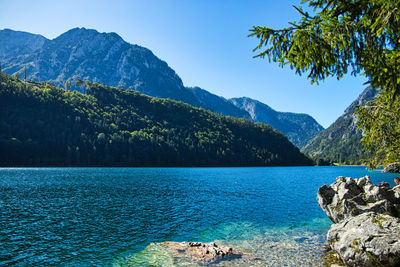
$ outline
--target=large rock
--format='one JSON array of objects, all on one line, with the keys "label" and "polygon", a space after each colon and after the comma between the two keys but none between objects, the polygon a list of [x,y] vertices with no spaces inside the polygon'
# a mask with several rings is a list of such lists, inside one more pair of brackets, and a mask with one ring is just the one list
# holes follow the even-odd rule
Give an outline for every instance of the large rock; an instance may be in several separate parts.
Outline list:
[{"label": "large rock", "polygon": [[366,176],[358,179],[353,179],[350,177],[339,176],[334,184],[321,186],[317,194],[317,199],[319,205],[330,219],[335,223],[351,218],[357,215],[369,212],[374,212],[377,214],[386,214],[398,217],[400,213],[400,199],[396,197],[394,192],[386,182],[382,182],[376,186],[372,183],[370,177]]},{"label": "large rock", "polygon": [[333,184],[321,186],[317,194],[317,199],[320,206],[327,215],[334,223],[328,233],[327,241],[330,247],[340,258],[344,263],[350,266],[399,266],[400,262],[400,200],[386,182],[382,182],[376,186],[371,181],[370,177],[367,176],[357,179],[339,176]]},{"label": "large rock", "polygon": [[384,168],[382,172],[389,173],[400,173],[400,162],[396,162],[392,163],[388,165]]},{"label": "large rock", "polygon": [[332,226],[328,233],[327,239],[332,249],[336,251],[345,264],[351,266],[400,266],[400,219],[387,215],[379,215],[373,212],[368,212],[343,221]]}]

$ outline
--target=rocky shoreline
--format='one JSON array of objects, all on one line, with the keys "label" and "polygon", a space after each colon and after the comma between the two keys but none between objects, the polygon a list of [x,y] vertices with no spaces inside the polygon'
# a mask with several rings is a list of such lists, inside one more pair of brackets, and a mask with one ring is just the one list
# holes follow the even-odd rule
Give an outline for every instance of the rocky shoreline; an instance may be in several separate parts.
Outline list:
[{"label": "rocky shoreline", "polygon": [[328,232],[327,239],[329,246],[336,255],[348,266],[400,266],[400,200],[386,181],[374,186],[369,176],[367,176],[357,179],[339,176],[333,184],[320,187],[317,194],[318,204],[326,214],[334,223]]}]

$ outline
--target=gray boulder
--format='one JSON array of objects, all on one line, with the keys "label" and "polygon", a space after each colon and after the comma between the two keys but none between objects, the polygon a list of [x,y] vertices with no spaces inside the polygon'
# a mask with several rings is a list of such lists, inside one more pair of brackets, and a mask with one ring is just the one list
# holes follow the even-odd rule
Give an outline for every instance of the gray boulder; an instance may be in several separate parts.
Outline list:
[{"label": "gray boulder", "polygon": [[400,200],[386,181],[376,185],[372,183],[370,177],[366,176],[358,179],[354,179],[340,176],[330,185],[324,185],[318,190],[317,199],[320,206],[327,215],[334,223],[329,230],[327,238],[329,246],[346,265],[351,266],[399,266],[400,262]]},{"label": "gray boulder", "polygon": [[392,163],[388,165],[384,168],[382,172],[389,173],[400,173],[400,162],[396,162]]},{"label": "gray boulder", "polygon": [[343,221],[332,226],[328,233],[327,239],[330,246],[340,257],[347,266],[400,266],[400,219],[392,216],[379,214],[372,212],[368,212]]},{"label": "gray boulder", "polygon": [[398,217],[400,213],[400,198],[396,197],[394,192],[386,182],[382,182],[376,186],[372,183],[370,177],[366,176],[358,179],[353,179],[350,177],[339,176],[334,184],[321,186],[317,194],[318,204],[330,219],[335,223],[341,222],[342,221],[364,213],[371,212],[378,214],[385,214]]}]

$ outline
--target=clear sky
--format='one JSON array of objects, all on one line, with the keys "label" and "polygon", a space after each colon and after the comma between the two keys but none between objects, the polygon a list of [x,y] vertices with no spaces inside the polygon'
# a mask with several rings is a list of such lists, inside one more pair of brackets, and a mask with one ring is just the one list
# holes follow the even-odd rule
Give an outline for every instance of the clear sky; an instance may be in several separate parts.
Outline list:
[{"label": "clear sky", "polygon": [[287,22],[299,19],[297,12],[293,9],[292,4],[298,4],[301,0],[256,0],[250,1],[212,0],[63,0],[0,0],[0,29],[7,28],[40,34],[51,39],[74,27],[82,27],[95,29],[101,32],[117,32],[125,41],[149,48],[157,56],[168,63],[182,79],[186,86],[198,86],[211,92],[226,98],[246,96],[256,99],[267,104],[276,110],[309,114],[325,127],[333,123],[364,89],[365,77],[356,77],[348,76],[338,81],[334,78],[329,79],[319,85],[311,85],[305,76],[298,76],[289,68],[281,68],[275,63],[268,63],[268,60],[255,59],[252,50],[257,44],[257,39],[247,37],[250,28],[254,25],[265,25],[271,27],[283,27],[288,26]]}]

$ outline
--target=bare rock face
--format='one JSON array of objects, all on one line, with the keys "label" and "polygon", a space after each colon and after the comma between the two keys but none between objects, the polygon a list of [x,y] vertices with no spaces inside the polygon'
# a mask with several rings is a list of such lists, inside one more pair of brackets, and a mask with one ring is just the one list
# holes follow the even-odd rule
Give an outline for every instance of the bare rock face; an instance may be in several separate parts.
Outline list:
[{"label": "bare rock face", "polygon": [[389,173],[400,173],[400,162],[396,162],[392,163],[388,165],[384,168],[382,172]]},{"label": "bare rock face", "polygon": [[396,197],[394,192],[390,187],[388,183],[383,182],[375,186],[371,181],[370,177],[366,176],[358,179],[354,179],[350,177],[345,177],[339,176],[334,184],[321,186],[318,191],[317,196],[318,204],[333,222],[337,223],[345,219],[351,218],[357,215],[369,212],[374,212],[378,214],[387,214],[398,217],[400,213],[400,199]]},{"label": "bare rock face", "polygon": [[218,245],[214,242],[209,243],[195,242],[164,242],[159,244],[167,249],[171,253],[174,258],[191,258],[191,260],[195,262],[199,262],[205,264],[213,264],[217,263],[222,260],[227,260],[245,257],[252,258],[251,254],[244,253],[230,247],[222,245]]},{"label": "bare rock face", "polygon": [[330,185],[325,185],[320,188],[317,194],[317,199],[320,206],[327,215],[334,223],[329,230],[327,239],[330,247],[340,258],[346,265],[353,266],[399,266],[400,262],[400,198],[396,197],[394,192],[386,181],[374,186],[368,176],[357,179],[339,176],[336,180],[336,182]]},{"label": "bare rock face", "polygon": [[328,233],[327,239],[332,249],[338,253],[346,265],[351,266],[400,266],[400,219],[387,215],[379,215],[373,212],[368,212],[345,220],[332,226]]}]

